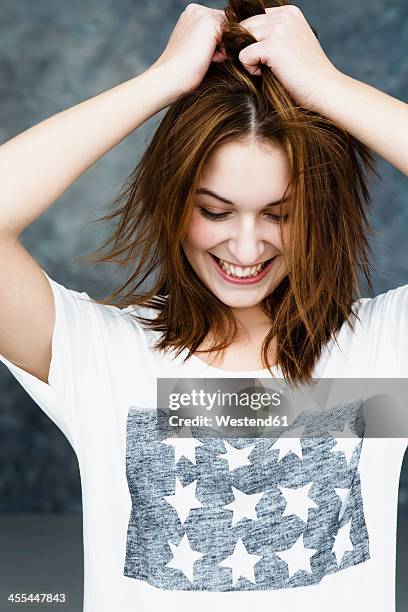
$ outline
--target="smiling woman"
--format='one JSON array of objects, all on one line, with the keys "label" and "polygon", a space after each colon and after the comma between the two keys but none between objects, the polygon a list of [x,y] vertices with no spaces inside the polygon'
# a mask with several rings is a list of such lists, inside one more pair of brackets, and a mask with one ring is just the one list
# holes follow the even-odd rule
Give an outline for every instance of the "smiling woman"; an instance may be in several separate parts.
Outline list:
[{"label": "smiling woman", "polygon": [[[324,347],[347,320],[353,325],[353,304],[361,295],[359,271],[371,289],[369,274],[368,212],[371,204],[367,184],[368,175],[375,172],[373,157],[367,147],[326,117],[298,105],[271,70],[264,71],[262,77],[250,75],[238,57],[255,39],[238,24],[251,5],[254,13],[261,10],[259,3],[234,3],[226,13],[222,37],[225,61],[213,62],[198,86],[171,105],[112,212],[100,220],[119,219],[118,227],[91,259],[98,262],[132,263],[133,274],[118,290],[100,302],[107,304],[118,297],[118,306],[148,306],[158,315],[144,324],[163,333],[156,347],[160,350],[171,348],[192,355],[206,353],[220,364],[238,365],[250,345],[255,368],[261,362],[264,368],[279,364],[284,376],[296,383],[309,380]],[[144,295],[138,294],[139,279],[155,276],[156,280]],[[261,272],[253,267],[268,260],[272,261]],[[215,266],[212,255],[225,262]],[[110,244],[109,252],[99,255]],[[337,248],[332,248],[335,235]]]},{"label": "smiling woman", "polygon": [[[376,379],[393,378],[387,390],[400,387],[394,378],[408,378],[408,283],[373,298],[361,297],[359,271],[369,281],[368,177],[375,169],[368,142],[406,169],[408,107],[337,74],[300,11],[283,0],[230,0],[225,12],[192,3],[182,12],[162,56],[143,74],[41,122],[1,146],[0,269],[0,358],[41,408],[65,434],[77,454],[82,485],[84,552],[84,612],[158,612],[277,610],[310,612],[356,610],[394,612],[396,508],[401,461],[408,442],[402,419],[393,422],[395,438],[380,438],[362,401],[374,395],[388,421],[391,405],[379,391]],[[19,242],[20,233],[98,158],[156,112],[170,106],[132,175],[105,219],[119,222],[93,260],[118,264],[128,280],[102,301],[61,285],[46,274]],[[229,403],[230,397],[264,389],[278,392],[283,404],[266,403],[267,415],[282,416],[280,428],[226,439],[222,432],[197,428],[175,432],[168,422],[169,391],[180,396],[186,410],[211,403],[221,416],[239,417],[241,408],[253,406],[252,399]],[[215,367],[196,355],[211,355],[223,349],[221,367]],[[357,389],[347,380],[338,404],[338,379],[363,378]],[[287,387],[302,386],[300,398],[286,395]],[[146,279],[153,281],[144,293],[138,289]]]},{"label": "smiling woman", "polygon": [[[283,246],[279,223],[284,218],[273,213],[281,211],[288,183],[288,163],[286,157],[279,147],[262,145],[255,140],[231,142],[220,145],[208,159],[200,176],[195,208],[182,246],[192,268],[212,293],[233,309],[234,316],[245,330],[247,341],[253,341],[260,323],[266,320],[261,304],[264,299],[271,294],[287,274],[282,256]],[[214,257],[223,264],[214,266],[209,255]],[[286,199],[286,209],[290,205]],[[283,236],[287,232],[282,228]]]}]

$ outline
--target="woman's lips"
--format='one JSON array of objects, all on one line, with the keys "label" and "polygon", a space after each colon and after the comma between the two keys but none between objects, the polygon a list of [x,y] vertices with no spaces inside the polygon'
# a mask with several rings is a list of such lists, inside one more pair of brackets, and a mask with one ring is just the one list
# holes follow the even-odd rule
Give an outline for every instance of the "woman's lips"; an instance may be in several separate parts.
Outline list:
[{"label": "woman's lips", "polygon": [[272,264],[275,257],[271,259],[263,269],[255,276],[251,276],[244,278],[233,277],[228,275],[221,267],[218,263],[214,255],[210,253],[210,257],[212,261],[215,268],[220,276],[226,281],[232,284],[237,285],[249,285],[257,283],[261,281],[266,275],[271,267]]}]

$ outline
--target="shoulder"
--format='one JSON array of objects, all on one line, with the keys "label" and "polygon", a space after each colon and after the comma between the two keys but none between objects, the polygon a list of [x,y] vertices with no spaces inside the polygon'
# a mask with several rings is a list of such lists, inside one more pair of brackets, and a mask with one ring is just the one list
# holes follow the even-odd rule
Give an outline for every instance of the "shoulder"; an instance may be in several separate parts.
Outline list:
[{"label": "shoulder", "polygon": [[344,323],[328,344],[328,358],[325,364],[325,376],[331,377],[362,378],[368,378],[408,377],[408,284],[381,293],[374,297],[364,297],[357,300],[352,304],[352,314]]},{"label": "shoulder", "polygon": [[408,284],[385,291],[372,298],[362,298],[355,303],[357,307],[358,319],[355,324],[355,336],[347,335],[350,344],[353,348],[354,355],[360,360],[365,363],[369,373],[377,377],[406,377],[408,373]]},{"label": "shoulder", "polygon": [[158,311],[151,307],[144,305],[132,305],[122,309],[122,315],[126,316],[128,321],[137,329],[139,333],[143,334],[148,341],[152,343],[160,337],[161,333],[150,328],[147,322],[155,319],[158,315]]},{"label": "shoulder", "polygon": [[[135,336],[142,340],[146,339],[145,331],[133,315],[135,307],[121,308],[112,304],[104,304],[91,297],[90,293],[70,288],[54,280],[44,271],[50,283],[54,297],[56,312],[56,328],[65,329],[72,341],[84,345],[96,340],[104,342],[111,341],[115,344],[121,343],[128,339],[134,342]],[[143,311],[144,315],[148,316],[147,309],[135,308],[138,315]],[[144,342],[138,346],[144,346]]]},{"label": "shoulder", "polygon": [[367,325],[392,326],[401,323],[408,324],[408,284],[406,284],[395,288],[390,289],[371,298],[362,298],[356,301],[353,306],[355,306],[362,323]]}]

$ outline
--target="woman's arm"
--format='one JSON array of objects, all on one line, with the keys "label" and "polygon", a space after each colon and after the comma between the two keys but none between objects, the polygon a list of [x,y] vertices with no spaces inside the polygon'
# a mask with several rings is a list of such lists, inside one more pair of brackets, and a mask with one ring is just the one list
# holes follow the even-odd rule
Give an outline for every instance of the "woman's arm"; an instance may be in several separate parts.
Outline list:
[{"label": "woman's arm", "polygon": [[26,130],[0,146],[0,237],[16,237],[48,208],[64,193],[71,184],[99,159],[149,118],[173,101],[179,93],[166,68],[161,66],[149,70],[100,94],[59,113]]},{"label": "woman's arm", "polygon": [[300,9],[292,4],[279,7],[265,8],[265,14],[253,16],[240,22],[258,41],[246,47],[240,53],[239,58],[250,74],[261,75],[259,64],[268,66],[292,95],[296,102],[304,108],[318,112],[333,120],[404,173],[408,175],[408,105],[370,86],[360,82],[338,71],[326,55]]},{"label": "woman's arm", "polygon": [[6,359],[47,383],[52,355],[52,338],[56,317],[55,305],[51,287],[40,266],[20,242],[20,233],[47,209],[75,180],[108,151],[150,117],[198,85],[212,61],[220,61],[221,55],[216,50],[219,35],[218,26],[223,12],[191,4],[180,16],[165,50],[156,62],[144,73],[56,115],[32,127],[4,144],[0,148],[0,352]]},{"label": "woman's arm", "polygon": [[20,242],[20,233],[45,210],[92,164],[145,120],[166,105],[172,98],[172,89],[166,85],[165,75],[159,69],[149,71],[118,86],[58,114],[32,127],[4,144],[0,148],[0,353],[8,360],[48,384],[53,329],[55,324],[55,307],[51,288],[39,265]]},{"label": "woman's arm", "polygon": [[351,134],[405,174],[408,175],[408,104],[394,98],[387,94],[342,73],[338,73],[321,86],[316,110],[340,125]]}]

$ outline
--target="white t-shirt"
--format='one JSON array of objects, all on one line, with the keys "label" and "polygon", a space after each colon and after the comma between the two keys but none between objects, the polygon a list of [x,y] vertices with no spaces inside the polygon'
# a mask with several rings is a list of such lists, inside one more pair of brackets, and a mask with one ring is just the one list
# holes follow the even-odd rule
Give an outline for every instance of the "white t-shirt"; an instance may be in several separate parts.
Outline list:
[{"label": "white t-shirt", "polygon": [[[84,612],[158,612],[209,612],[271,611],[304,612],[375,609],[385,612],[395,611],[396,530],[399,477],[408,438],[363,438],[349,451],[340,447],[334,436],[314,448],[302,440],[286,452],[270,440],[195,439],[183,448],[159,438],[157,426],[156,378],[250,377],[271,378],[267,370],[233,372],[215,368],[194,356],[183,365],[186,350],[180,355],[160,353],[152,348],[158,334],[143,327],[132,315],[133,310],[95,304],[88,295],[62,286],[46,275],[52,287],[56,306],[56,321],[52,342],[52,358],[48,385],[1,356],[1,360],[39,406],[57,424],[71,444],[78,458],[82,486],[84,555]],[[359,316],[354,332],[344,323],[337,337],[338,343],[331,342],[323,350],[314,374],[314,378],[408,378],[408,284],[375,297],[358,300]],[[137,314],[154,317],[154,311],[138,308]],[[274,367],[274,376],[281,376],[279,369]]]}]

